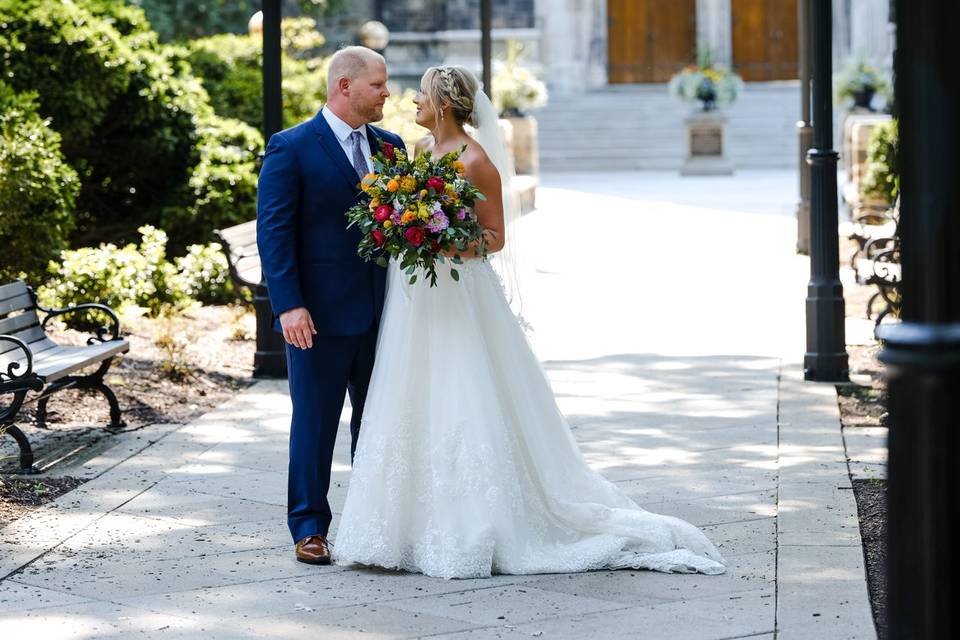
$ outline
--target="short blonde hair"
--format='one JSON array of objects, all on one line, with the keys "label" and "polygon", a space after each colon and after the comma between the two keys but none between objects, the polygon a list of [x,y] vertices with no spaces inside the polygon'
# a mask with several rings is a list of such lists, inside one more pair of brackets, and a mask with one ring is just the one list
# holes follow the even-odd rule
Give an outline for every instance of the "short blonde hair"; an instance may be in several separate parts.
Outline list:
[{"label": "short blonde hair", "polygon": [[479,82],[472,72],[461,66],[438,66],[427,69],[423,76],[421,84],[421,90],[428,99],[435,112],[437,118],[439,118],[444,102],[450,106],[455,121],[460,125],[467,124],[476,127],[477,123],[474,111],[475,96],[480,87]]}]

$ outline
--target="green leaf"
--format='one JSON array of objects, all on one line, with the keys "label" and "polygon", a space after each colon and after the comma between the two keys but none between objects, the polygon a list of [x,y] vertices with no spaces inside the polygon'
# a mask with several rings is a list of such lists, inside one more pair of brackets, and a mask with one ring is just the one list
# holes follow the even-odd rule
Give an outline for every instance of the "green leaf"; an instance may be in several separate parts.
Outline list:
[{"label": "green leaf", "polygon": [[409,284],[412,285],[417,281],[417,275],[412,275],[409,280]]},{"label": "green leaf", "polygon": [[381,256],[376,259],[376,264],[381,267],[385,269],[388,265],[387,259],[382,256]]},{"label": "green leaf", "polygon": [[451,276],[454,280],[455,281],[459,282],[460,276],[459,277],[459,272],[455,269],[451,269]]}]

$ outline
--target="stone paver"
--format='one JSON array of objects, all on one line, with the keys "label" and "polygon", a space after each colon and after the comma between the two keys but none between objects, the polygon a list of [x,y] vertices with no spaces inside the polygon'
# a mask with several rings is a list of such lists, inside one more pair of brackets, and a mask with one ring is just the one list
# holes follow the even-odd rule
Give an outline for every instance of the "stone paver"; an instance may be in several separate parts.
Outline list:
[{"label": "stone paver", "polygon": [[[189,426],[156,428],[146,443],[126,440],[74,471],[93,478],[80,488],[0,531],[0,637],[315,638],[653,638],[686,639],[875,637],[866,595],[859,535],[832,386],[802,384],[796,360],[801,354],[805,261],[792,255],[795,222],[786,215],[795,186],[791,173],[744,173],[731,180],[678,178],[671,175],[545,175],[537,212],[523,219],[523,243],[536,265],[525,288],[525,313],[536,331],[530,337],[588,462],[647,509],[685,518],[704,528],[729,561],[723,576],[673,575],[627,571],[446,581],[392,572],[295,563],[284,520],[289,403],[283,382],[261,382]],[[338,439],[330,500],[336,513],[341,510],[350,473],[348,437]]]}]

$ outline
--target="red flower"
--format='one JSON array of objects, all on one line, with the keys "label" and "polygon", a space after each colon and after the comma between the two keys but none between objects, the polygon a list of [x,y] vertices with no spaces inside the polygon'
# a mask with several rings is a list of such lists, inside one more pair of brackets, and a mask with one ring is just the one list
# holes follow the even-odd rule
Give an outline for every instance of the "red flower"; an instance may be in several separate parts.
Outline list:
[{"label": "red flower", "polygon": [[396,161],[395,147],[391,143],[385,142],[383,144],[383,153],[386,159],[392,161]]},{"label": "red flower", "polygon": [[435,176],[428,178],[425,184],[427,189],[432,189],[438,193],[443,193],[445,186],[445,184],[442,178]]},{"label": "red flower", "polygon": [[378,229],[374,229],[371,233],[372,237],[373,237],[374,241],[378,247],[382,247],[385,241],[385,237],[383,233]]},{"label": "red flower", "polygon": [[417,247],[419,247],[423,242],[425,238],[425,233],[422,227],[411,227],[406,230],[405,237],[409,243]]},{"label": "red flower", "polygon": [[393,208],[389,205],[381,205],[375,209],[375,218],[378,222],[382,222],[390,218],[393,212]]},{"label": "red flower", "polygon": [[440,253],[441,249],[439,242],[435,239],[431,239],[430,242],[431,252],[435,254]]}]

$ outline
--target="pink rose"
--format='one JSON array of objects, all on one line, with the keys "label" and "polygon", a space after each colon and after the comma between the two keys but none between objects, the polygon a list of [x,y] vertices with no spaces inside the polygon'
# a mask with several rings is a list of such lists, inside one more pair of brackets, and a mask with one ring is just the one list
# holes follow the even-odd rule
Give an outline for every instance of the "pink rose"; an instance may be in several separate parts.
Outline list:
[{"label": "pink rose", "polygon": [[382,222],[390,218],[393,213],[393,208],[389,205],[380,205],[375,211],[375,218],[378,222]]},{"label": "pink rose", "polygon": [[374,241],[378,247],[382,247],[385,241],[385,237],[383,233],[378,229],[374,229],[371,233],[372,238],[373,237]]},{"label": "pink rose", "polygon": [[426,180],[425,187],[428,189],[433,189],[435,192],[440,193],[444,192],[445,184],[442,178],[434,176]]}]

